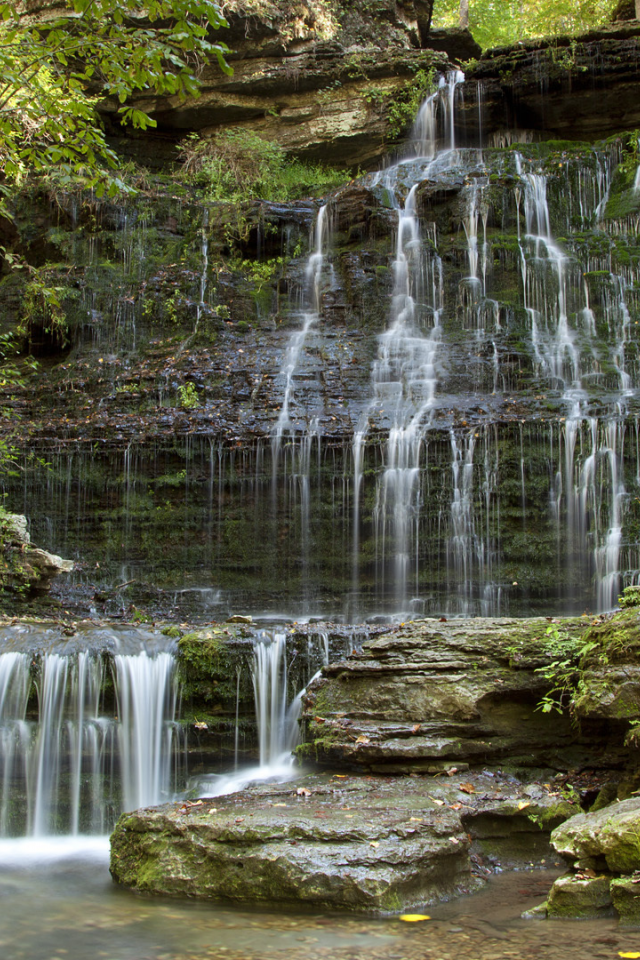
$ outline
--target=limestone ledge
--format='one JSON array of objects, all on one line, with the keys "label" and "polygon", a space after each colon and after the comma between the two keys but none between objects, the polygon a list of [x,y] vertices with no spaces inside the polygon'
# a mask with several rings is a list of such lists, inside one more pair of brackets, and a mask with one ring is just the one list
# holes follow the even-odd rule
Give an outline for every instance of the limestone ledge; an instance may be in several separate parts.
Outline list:
[{"label": "limestone ledge", "polygon": [[[402,773],[428,771],[435,761],[508,762],[526,767],[549,766],[559,769],[587,764],[602,768],[625,765],[628,753],[623,743],[630,721],[640,713],[638,705],[631,709],[628,672],[636,656],[632,649],[626,657],[620,652],[619,672],[626,677],[619,693],[607,676],[609,666],[606,646],[599,641],[617,626],[617,638],[636,634],[639,611],[631,608],[612,617],[556,619],[461,619],[444,623],[431,619],[408,622],[364,644],[362,651],[328,667],[308,689],[303,710],[307,737],[297,753],[322,764],[342,763],[373,772]],[[559,659],[575,666],[572,710],[568,690],[563,713],[539,707],[557,682],[549,665]],[[589,669],[581,673],[580,650],[590,649]],[[589,710],[575,714],[581,702],[589,702]],[[617,697],[625,704],[622,711],[612,709]],[[581,726],[573,722],[571,713],[584,719]]]},{"label": "limestone ledge", "polygon": [[119,819],[111,839],[111,873],[116,881],[140,892],[257,903],[302,903],[318,907],[376,914],[392,913],[473,890],[496,864],[513,868],[549,858],[547,829],[577,810],[549,786],[524,784],[506,776],[450,771],[450,775],[436,781],[409,777],[353,777],[345,775],[312,775],[279,785],[255,785],[237,794],[194,802],[175,803],[125,814]]}]

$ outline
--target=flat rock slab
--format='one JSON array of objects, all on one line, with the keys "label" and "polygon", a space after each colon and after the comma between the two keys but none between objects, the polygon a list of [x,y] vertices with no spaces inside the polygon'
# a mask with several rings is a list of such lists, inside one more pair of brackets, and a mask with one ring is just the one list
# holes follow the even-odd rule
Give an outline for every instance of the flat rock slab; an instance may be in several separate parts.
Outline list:
[{"label": "flat rock slab", "polygon": [[412,777],[356,777],[324,774],[305,777],[284,784],[255,785],[240,793],[194,802],[174,803],[122,815],[111,838],[111,874],[117,882],[143,892],[257,903],[294,903],[376,914],[396,912],[471,890],[478,884],[470,858],[474,819],[485,833],[490,818],[529,832],[540,835],[538,821],[548,816],[571,815],[571,806],[562,813],[556,797],[539,788],[476,775],[472,784],[468,774],[435,779]]}]

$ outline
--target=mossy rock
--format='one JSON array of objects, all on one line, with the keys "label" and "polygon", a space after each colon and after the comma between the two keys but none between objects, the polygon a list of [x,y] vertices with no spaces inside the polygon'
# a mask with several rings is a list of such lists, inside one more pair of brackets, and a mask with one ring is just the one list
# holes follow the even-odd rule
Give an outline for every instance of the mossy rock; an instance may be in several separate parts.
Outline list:
[{"label": "mossy rock", "polygon": [[579,879],[572,875],[561,877],[553,883],[547,902],[547,916],[554,918],[577,919],[591,919],[610,915],[612,911],[612,904],[610,890],[610,877],[603,876],[587,879]]},{"label": "mossy rock", "polygon": [[630,873],[640,869],[640,798],[636,797],[623,801],[614,803],[597,811],[577,815],[559,826],[551,833],[551,843],[557,852],[570,862],[587,858],[604,858],[609,870],[615,873]]},{"label": "mossy rock", "polygon": [[640,885],[636,878],[622,877],[611,881],[610,890],[613,906],[619,918],[620,924],[626,926],[640,926]]}]

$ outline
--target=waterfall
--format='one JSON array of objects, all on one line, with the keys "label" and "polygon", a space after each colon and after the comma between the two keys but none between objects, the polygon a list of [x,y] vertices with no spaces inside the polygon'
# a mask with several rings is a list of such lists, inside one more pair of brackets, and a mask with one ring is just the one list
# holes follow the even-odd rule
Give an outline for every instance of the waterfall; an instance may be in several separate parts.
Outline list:
[{"label": "waterfall", "polygon": [[[288,685],[286,655],[286,633],[276,633],[272,635],[262,634],[254,645],[252,676],[255,698],[259,743],[260,766],[268,768],[279,764],[290,755],[293,748],[298,741],[298,715],[288,707],[287,700]],[[296,704],[295,697],[292,704]]]},{"label": "waterfall", "polygon": [[294,384],[300,358],[307,344],[309,335],[320,319],[323,293],[327,284],[330,288],[333,283],[332,266],[326,262],[331,239],[330,211],[325,204],[318,212],[313,233],[313,245],[305,269],[305,308],[302,313],[302,325],[291,334],[285,353],[281,374],[284,379],[284,389],[278,417],[271,439],[273,515],[277,512],[277,486],[281,474],[285,479],[285,507],[298,515],[302,567],[303,603],[307,606],[304,591],[308,581],[310,514],[310,483],[312,454],[315,440],[320,441],[318,417],[310,416],[302,426],[295,418],[292,411],[296,404]]},{"label": "waterfall", "polygon": [[295,403],[294,378],[300,356],[305,346],[309,333],[320,317],[325,269],[326,254],[330,241],[330,222],[328,206],[323,205],[317,215],[313,237],[313,249],[308,259],[305,271],[305,295],[308,307],[302,312],[302,325],[291,334],[285,353],[285,357],[281,372],[284,382],[283,396],[277,421],[274,428],[272,441],[274,470],[277,466],[278,457],[285,434],[295,435],[295,423],[291,418],[291,407]]},{"label": "waterfall", "polygon": [[[403,204],[398,201],[396,180],[401,163],[378,178],[395,204],[398,219],[395,258],[391,267],[394,279],[389,327],[379,338],[378,354],[371,375],[373,397],[363,413],[353,437],[354,499],[360,500],[362,484],[362,455],[369,419],[375,407],[390,425],[384,451],[384,472],[377,486],[374,513],[378,564],[377,595],[383,601],[393,598],[397,610],[402,611],[407,605],[409,586],[419,581],[419,531],[421,456],[436,391],[438,355],[441,348],[440,316],[443,304],[441,260],[436,253],[427,254],[422,241],[416,201],[418,186],[437,158],[437,108],[442,104],[444,136],[448,152],[455,149],[454,103],[457,85],[464,79],[460,72],[452,72],[446,80],[441,76],[437,92],[427,97],[419,111],[412,139],[413,153],[430,161],[409,189]],[[358,522],[360,506],[354,505],[354,523]],[[354,571],[358,562],[357,552],[354,556]]]},{"label": "waterfall", "polygon": [[[627,492],[619,476],[623,447],[615,417],[620,408],[611,411],[609,419],[601,424],[599,418],[587,414],[583,377],[593,369],[594,360],[595,320],[582,274],[553,240],[548,205],[546,176],[531,172],[523,173],[521,158],[517,157],[517,168],[525,183],[526,236],[520,246],[525,309],[530,319],[532,342],[542,372],[560,389],[568,411],[562,427],[564,463],[559,466],[558,493],[564,485],[564,510],[557,496],[554,505],[555,515],[569,547],[569,564],[572,577],[578,582],[583,578],[595,578],[598,609],[608,610],[615,604],[620,584],[619,560],[622,534],[622,509]],[[610,299],[607,315],[614,336],[610,354],[611,363],[617,372],[622,399],[631,394],[631,379],[625,368],[625,345],[628,341],[630,317],[625,298],[625,284],[621,277],[612,276],[613,295]],[[583,427],[589,436],[588,453],[582,456],[578,440],[582,441]],[[570,304],[576,318],[582,318],[582,330],[574,329],[569,322]],[[603,179],[598,195],[606,196],[608,187]],[[591,563],[585,548],[590,540]]]},{"label": "waterfall", "polygon": [[[234,772],[230,774],[210,774],[194,778],[189,785],[189,791],[194,795],[205,797],[225,795],[242,789],[251,782],[275,779],[287,780],[295,775],[293,750],[300,740],[299,722],[302,698],[308,685],[318,674],[319,668],[329,662],[329,642],[327,634],[322,632],[309,636],[306,659],[307,671],[301,687],[295,693],[292,685],[291,666],[298,654],[287,645],[288,633],[281,630],[260,630],[252,638],[253,649],[250,668],[253,685],[259,750],[259,766],[239,769],[236,761]],[[347,653],[359,645],[356,630],[345,635]]]},{"label": "waterfall", "polygon": [[[175,723],[176,701],[175,660],[170,653],[128,655],[116,654],[112,676],[117,712],[104,710],[105,662],[102,656],[84,651],[72,656],[48,652],[34,659],[29,653],[0,653],[0,836],[105,834],[121,811],[168,800],[175,790],[182,763]],[[30,698],[32,682],[36,696]]]}]

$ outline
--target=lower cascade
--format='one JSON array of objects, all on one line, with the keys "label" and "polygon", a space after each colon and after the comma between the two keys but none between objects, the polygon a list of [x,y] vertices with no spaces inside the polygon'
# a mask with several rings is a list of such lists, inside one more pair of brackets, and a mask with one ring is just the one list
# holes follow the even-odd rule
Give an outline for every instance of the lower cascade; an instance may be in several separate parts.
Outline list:
[{"label": "lower cascade", "polygon": [[183,739],[176,721],[177,691],[174,657],[171,653],[116,655],[108,669],[102,656],[84,652],[71,656],[49,653],[34,658],[28,653],[0,653],[0,836],[68,834],[107,834],[120,811],[162,802],[173,796],[184,775]]},{"label": "lower cascade", "polygon": [[[0,652],[0,837],[107,834],[122,811],[159,804],[190,791],[229,792],[248,780],[287,775],[292,769],[292,749],[298,743],[301,691],[292,686],[301,671],[289,678],[289,665],[299,654],[287,649],[288,632],[280,630],[252,631],[250,655],[238,666],[235,729],[235,774],[189,777],[188,727],[180,722],[180,689],[176,654],[167,650],[132,653]],[[250,674],[254,697],[259,766],[246,771],[238,769],[239,687],[243,668]],[[307,639],[302,676],[305,684],[329,657],[328,637],[322,632]]]}]

